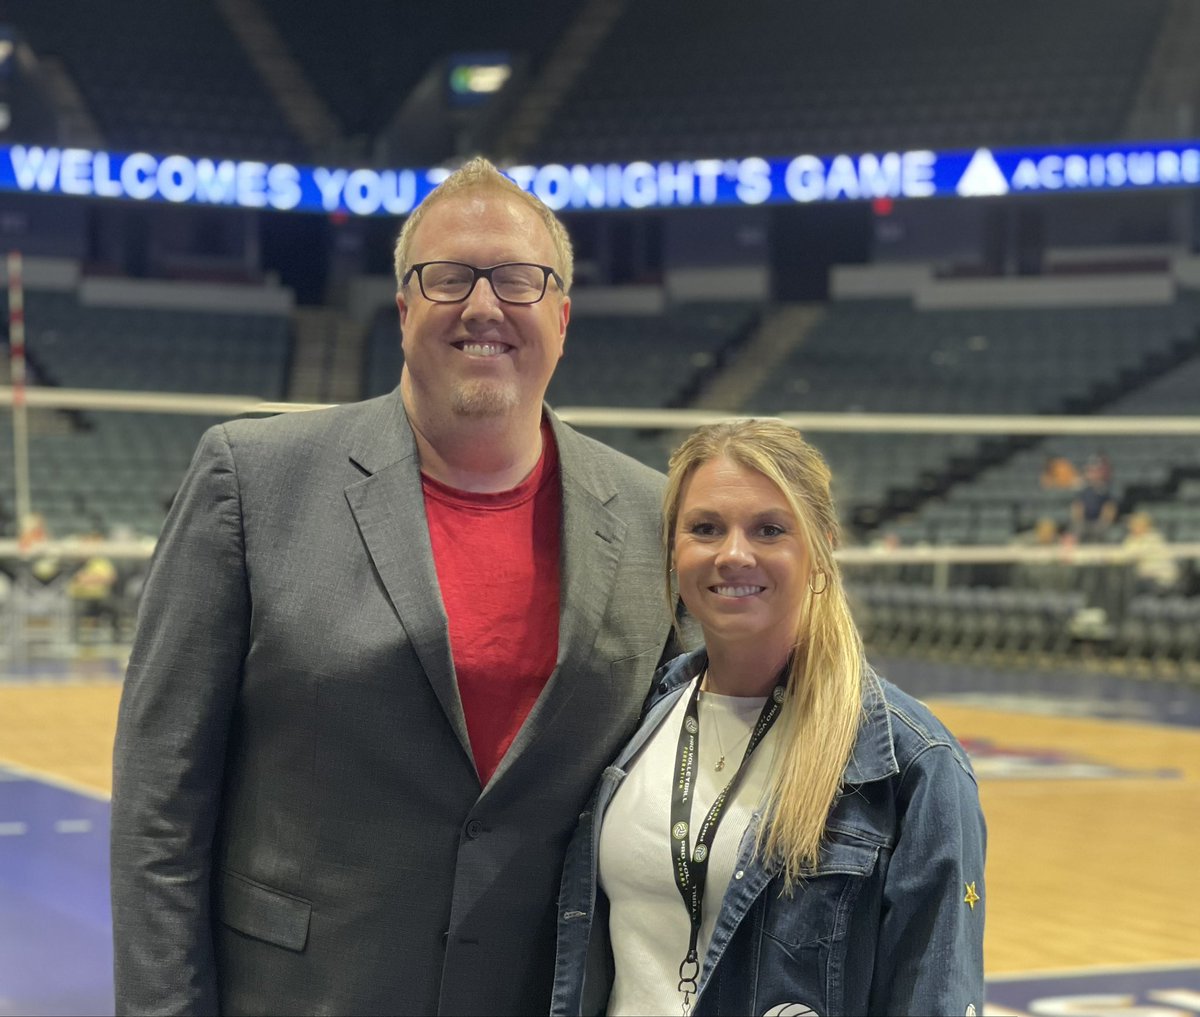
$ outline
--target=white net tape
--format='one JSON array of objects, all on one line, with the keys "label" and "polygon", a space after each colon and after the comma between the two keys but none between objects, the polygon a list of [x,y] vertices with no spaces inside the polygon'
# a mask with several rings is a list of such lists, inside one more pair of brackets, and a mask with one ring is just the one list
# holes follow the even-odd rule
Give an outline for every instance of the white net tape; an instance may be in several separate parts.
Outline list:
[{"label": "white net tape", "polygon": [[[805,432],[1013,435],[1200,435],[1200,416],[996,416],[933,414],[827,413],[777,414],[780,419]],[[267,402],[253,397],[172,393],[144,393],[84,389],[32,388],[27,391],[27,403],[32,408],[211,415],[228,417],[305,411],[323,408],[323,404]],[[1056,547],[975,545],[955,546],[852,547],[841,550],[839,559],[846,566],[1039,562],[1087,566],[1124,564],[1137,560],[1137,551],[1116,545]],[[685,431],[707,423],[748,415],[717,411],[583,407],[556,408],[559,417],[577,427],[641,428]],[[33,548],[20,546],[16,540],[0,540],[0,557],[55,555],[69,560],[89,558],[101,547],[108,557],[130,560],[147,559],[153,552],[153,540],[92,542],[65,540],[42,542]],[[1159,553],[1180,560],[1200,559],[1200,543],[1168,543]],[[13,389],[0,386],[0,405],[12,405]]]}]

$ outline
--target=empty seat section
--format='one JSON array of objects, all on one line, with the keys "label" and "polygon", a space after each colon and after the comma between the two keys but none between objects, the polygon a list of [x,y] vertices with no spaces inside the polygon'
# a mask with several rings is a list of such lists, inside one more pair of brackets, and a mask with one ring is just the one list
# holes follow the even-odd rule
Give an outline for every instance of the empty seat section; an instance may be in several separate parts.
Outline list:
[{"label": "empty seat section", "polygon": [[900,5],[879,0],[821,7],[756,0],[732,5],[704,0],[689,5],[685,14],[672,0],[645,0],[629,5],[558,111],[534,155],[540,160],[572,162],[859,151],[1103,140],[1118,135],[1166,8],[1164,0],[1133,4],[1115,0],[1067,0],[972,6],[969,18],[953,0]]}]

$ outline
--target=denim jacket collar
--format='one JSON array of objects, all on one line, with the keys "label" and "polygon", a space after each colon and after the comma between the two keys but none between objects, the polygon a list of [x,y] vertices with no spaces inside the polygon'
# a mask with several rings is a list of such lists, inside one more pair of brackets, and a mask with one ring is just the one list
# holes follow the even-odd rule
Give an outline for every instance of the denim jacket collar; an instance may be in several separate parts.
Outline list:
[{"label": "denim jacket collar", "polygon": [[843,774],[843,784],[864,784],[887,778],[899,773],[899,767],[896,759],[891,716],[885,701],[881,684],[875,672],[864,661],[863,684],[863,715],[850,759]]},{"label": "denim jacket collar", "polygon": [[[857,785],[885,779],[900,772],[895,755],[891,718],[885,702],[881,684],[873,669],[864,662],[863,685],[863,715],[851,756],[843,775],[843,783]],[[661,709],[661,704],[680,688],[702,673],[707,665],[707,652],[700,648],[677,658],[664,667],[649,700],[643,725],[618,762],[622,767],[650,736],[666,711]]]}]

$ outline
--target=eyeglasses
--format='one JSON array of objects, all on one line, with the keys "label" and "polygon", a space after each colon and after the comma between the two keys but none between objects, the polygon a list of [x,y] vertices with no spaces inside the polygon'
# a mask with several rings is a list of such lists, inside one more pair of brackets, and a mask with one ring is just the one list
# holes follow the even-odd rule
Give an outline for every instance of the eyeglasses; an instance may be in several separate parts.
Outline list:
[{"label": "eyeglasses", "polygon": [[412,275],[416,274],[422,295],[432,302],[449,304],[463,302],[468,298],[480,278],[486,278],[491,286],[496,297],[502,302],[521,305],[533,305],[543,299],[551,277],[562,290],[563,281],[560,275],[549,266],[527,263],[507,263],[485,268],[478,268],[467,264],[450,261],[435,261],[412,265],[401,281],[406,286]]}]

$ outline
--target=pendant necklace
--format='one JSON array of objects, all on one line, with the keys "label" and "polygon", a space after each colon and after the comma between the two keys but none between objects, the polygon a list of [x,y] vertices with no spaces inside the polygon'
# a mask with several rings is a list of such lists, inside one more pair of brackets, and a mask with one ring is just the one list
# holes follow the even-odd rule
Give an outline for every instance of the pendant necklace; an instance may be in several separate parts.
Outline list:
[{"label": "pendant necklace", "polygon": [[[711,699],[707,703],[711,717],[713,730],[716,736],[719,757],[714,766],[715,771],[720,772],[724,770],[726,765],[726,752],[723,747],[717,716],[719,711]],[[752,730],[746,733],[743,739],[739,739],[733,751],[740,747],[743,740],[748,739]]]}]

